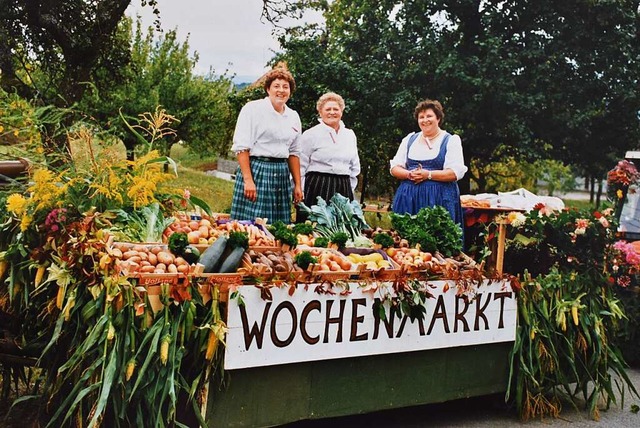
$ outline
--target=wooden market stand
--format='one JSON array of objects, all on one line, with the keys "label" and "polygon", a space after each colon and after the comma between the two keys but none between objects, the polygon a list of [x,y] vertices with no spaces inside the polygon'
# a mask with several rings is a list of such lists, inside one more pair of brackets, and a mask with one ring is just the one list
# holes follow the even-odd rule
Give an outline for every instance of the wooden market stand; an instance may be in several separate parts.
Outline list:
[{"label": "wooden market stand", "polygon": [[[428,404],[504,392],[508,387],[509,357],[514,342],[499,342],[486,344],[417,351],[313,361],[229,370],[229,381],[225,386],[210,385],[205,417],[209,426],[242,427],[262,427],[279,425],[301,420],[327,418],[368,413],[383,410]],[[491,262],[493,271],[502,275],[507,224],[498,223],[498,237],[493,243],[494,258]],[[495,209],[487,211],[493,221],[496,215],[512,210]]]}]

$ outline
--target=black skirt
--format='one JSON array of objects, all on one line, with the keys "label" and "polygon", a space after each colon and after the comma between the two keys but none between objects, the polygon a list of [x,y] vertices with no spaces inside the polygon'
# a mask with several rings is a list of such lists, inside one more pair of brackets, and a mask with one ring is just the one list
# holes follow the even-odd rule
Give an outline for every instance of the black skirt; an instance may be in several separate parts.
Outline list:
[{"label": "black skirt", "polygon": [[[316,172],[308,172],[305,177],[304,198],[304,204],[309,207],[313,205],[317,205],[317,197],[320,196],[328,203],[334,194],[338,193],[346,197],[351,200],[354,200],[354,195],[351,186],[350,177],[347,175],[340,175]],[[307,216],[297,208],[296,213],[296,222],[300,223],[306,221]]]}]

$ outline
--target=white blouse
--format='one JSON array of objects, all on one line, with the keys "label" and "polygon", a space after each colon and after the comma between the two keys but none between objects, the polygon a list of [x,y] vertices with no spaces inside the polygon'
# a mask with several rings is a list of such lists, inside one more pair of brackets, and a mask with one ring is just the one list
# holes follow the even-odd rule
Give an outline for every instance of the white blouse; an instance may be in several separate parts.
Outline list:
[{"label": "white blouse", "polygon": [[357,147],[357,139],[355,133],[350,129],[346,128],[341,120],[338,132],[320,120],[319,124],[307,130],[302,134],[301,143],[301,155],[300,159],[302,183],[304,189],[304,177],[307,172],[317,172],[349,176],[352,189],[355,190],[357,183],[357,176],[360,172],[360,164]]},{"label": "white blouse", "polygon": [[287,158],[291,155],[300,156],[301,122],[298,113],[285,105],[284,113],[280,114],[273,107],[268,97],[263,99],[252,101],[244,105],[239,114],[234,133],[231,151],[237,152],[249,150],[251,156]]},{"label": "white blouse", "polygon": [[[448,140],[443,169],[450,169],[455,173],[457,181],[462,178],[469,168],[464,163],[464,161],[461,138],[454,134]],[[431,147],[428,146],[424,139],[419,135],[412,145],[409,151],[409,158],[416,160],[427,160],[434,159],[438,154],[445,134],[443,130],[435,139],[430,140]],[[400,166],[406,169],[407,159],[407,146],[409,139],[414,133],[409,133],[402,141],[395,156],[390,162],[390,169],[396,166]]]}]

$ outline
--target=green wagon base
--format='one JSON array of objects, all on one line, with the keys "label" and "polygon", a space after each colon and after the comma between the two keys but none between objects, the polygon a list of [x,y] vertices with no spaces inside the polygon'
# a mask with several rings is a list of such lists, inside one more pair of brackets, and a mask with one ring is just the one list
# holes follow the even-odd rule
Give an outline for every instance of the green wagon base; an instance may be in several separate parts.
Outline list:
[{"label": "green wagon base", "polygon": [[508,358],[513,342],[498,343],[432,350],[320,361],[236,370],[230,371],[230,380],[225,391],[210,388],[206,418],[209,427],[266,427],[308,419],[317,419],[367,413],[383,410],[441,402],[502,392],[506,391],[508,379]]}]

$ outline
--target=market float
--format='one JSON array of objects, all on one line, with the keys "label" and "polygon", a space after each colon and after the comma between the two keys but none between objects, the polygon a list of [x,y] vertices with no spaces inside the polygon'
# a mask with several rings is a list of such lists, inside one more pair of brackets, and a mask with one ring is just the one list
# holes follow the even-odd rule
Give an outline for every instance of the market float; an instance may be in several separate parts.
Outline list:
[{"label": "market float", "polygon": [[[266,426],[304,419],[337,416],[442,401],[509,390],[513,384],[524,417],[553,413],[558,404],[541,400],[545,393],[525,374],[549,376],[547,366],[538,374],[519,356],[525,339],[543,351],[545,337],[561,329],[587,350],[586,334],[604,335],[601,345],[605,353],[613,352],[605,339],[612,320],[577,315],[588,305],[609,311],[613,320],[622,317],[614,299],[599,288],[568,295],[546,310],[553,313],[557,323],[543,325],[549,318],[532,299],[547,298],[542,293],[526,294],[545,287],[525,275],[520,277],[528,287],[519,291],[520,280],[461,252],[461,231],[453,225],[444,209],[425,209],[416,216],[391,215],[394,231],[369,230],[357,207],[339,198],[311,209],[312,225],[267,224],[261,219],[243,222],[229,220],[223,215],[177,212],[167,217],[155,203],[134,212],[74,213],[57,207],[46,211],[37,224],[40,234],[17,234],[38,198],[38,185],[46,186],[54,177],[37,177],[30,199],[14,194],[5,201],[12,216],[4,225],[2,249],[3,311],[11,322],[29,317],[30,307],[38,309],[35,323],[20,333],[22,338],[45,338],[13,346],[23,353],[23,364],[43,367],[46,391],[58,406],[49,415],[50,424],[68,424],[72,419],[100,423],[147,423],[153,426],[196,418],[211,425]],[[575,227],[565,235],[576,245],[592,227],[605,248],[608,219],[558,218],[558,224]],[[541,221],[541,208],[527,217],[521,213],[499,219],[517,234],[519,225]],[[586,378],[620,369],[620,362],[597,362]],[[596,389],[600,393],[612,385],[602,378]],[[564,385],[563,378],[549,380],[551,386]],[[185,413],[183,402],[193,403],[192,411]],[[581,253],[571,263],[585,263]],[[539,407],[526,410],[533,401]],[[557,288],[548,295],[559,296]]]}]

